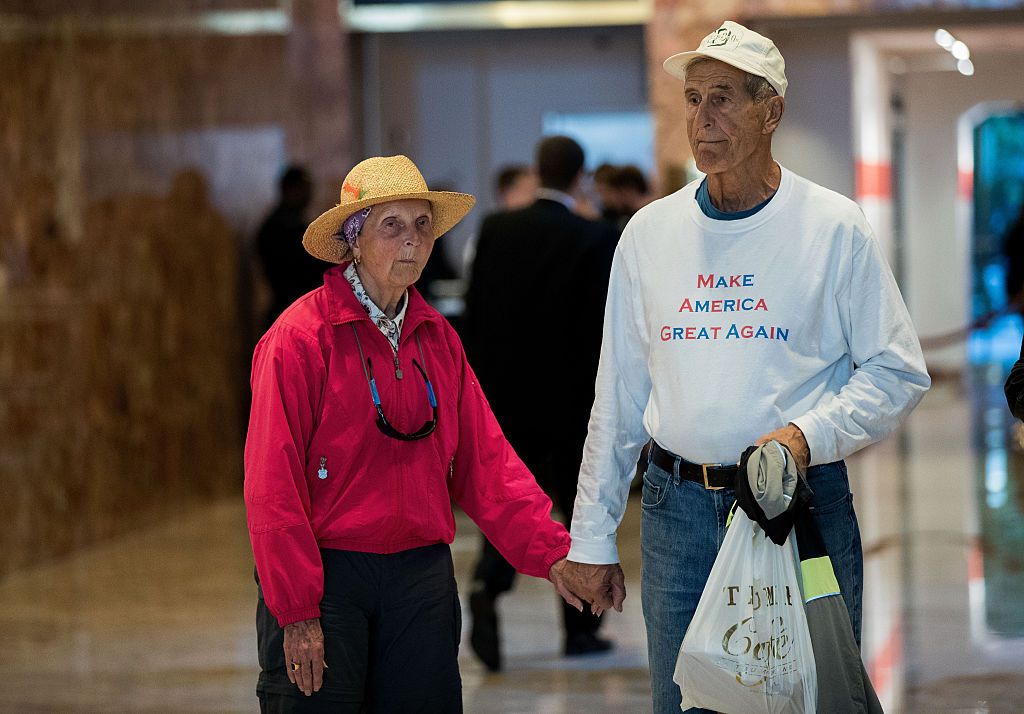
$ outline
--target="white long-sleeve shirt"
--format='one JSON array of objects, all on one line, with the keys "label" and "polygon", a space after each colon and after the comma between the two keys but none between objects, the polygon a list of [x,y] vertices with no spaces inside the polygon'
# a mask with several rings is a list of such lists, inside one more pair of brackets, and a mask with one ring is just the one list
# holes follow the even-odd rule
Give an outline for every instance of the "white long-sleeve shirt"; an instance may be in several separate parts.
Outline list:
[{"label": "white long-sleeve shirt", "polygon": [[650,437],[667,450],[696,463],[736,463],[744,449],[760,436],[792,422],[801,429],[809,445],[812,465],[836,461],[888,435],[920,400],[930,384],[919,342],[894,278],[859,207],[850,200],[783,169],[779,189],[769,204],[751,217],[731,221],[713,220],[702,213],[694,197],[698,181],[640,210],[627,225],[614,257],[607,301],[601,357],[572,523],[570,560],[589,563],[618,563],[615,533],[623,514],[640,446]]}]

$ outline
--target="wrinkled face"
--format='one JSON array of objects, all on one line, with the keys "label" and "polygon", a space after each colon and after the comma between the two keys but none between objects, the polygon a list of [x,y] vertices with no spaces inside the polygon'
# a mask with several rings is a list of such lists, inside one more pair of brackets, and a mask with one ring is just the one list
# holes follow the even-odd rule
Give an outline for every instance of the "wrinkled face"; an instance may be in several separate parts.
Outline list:
[{"label": "wrinkled face", "polygon": [[745,88],[746,75],[742,70],[716,60],[711,60],[698,63],[687,71],[684,86],[687,134],[696,165],[704,173],[712,174],[725,172],[736,167],[746,160],[771,133],[766,126],[767,102],[755,103]]},{"label": "wrinkled face", "polygon": [[426,199],[405,199],[375,205],[366,220],[354,247],[354,253],[360,260],[360,269],[382,288],[404,289],[417,281],[429,257],[435,243],[431,205]]}]

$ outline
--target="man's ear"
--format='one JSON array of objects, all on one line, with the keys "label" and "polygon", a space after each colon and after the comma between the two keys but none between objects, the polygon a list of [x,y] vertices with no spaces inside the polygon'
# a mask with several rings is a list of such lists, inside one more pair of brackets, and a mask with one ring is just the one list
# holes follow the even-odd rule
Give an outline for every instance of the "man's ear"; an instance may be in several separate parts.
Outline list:
[{"label": "man's ear", "polygon": [[785,101],[783,97],[779,96],[774,96],[764,101],[764,118],[762,132],[764,134],[771,134],[775,131],[782,119],[785,108]]}]

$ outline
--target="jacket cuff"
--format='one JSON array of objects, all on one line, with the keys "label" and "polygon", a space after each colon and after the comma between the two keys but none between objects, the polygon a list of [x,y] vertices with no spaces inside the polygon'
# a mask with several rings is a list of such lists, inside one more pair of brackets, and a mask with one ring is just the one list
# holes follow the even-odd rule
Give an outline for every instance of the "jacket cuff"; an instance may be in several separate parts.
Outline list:
[{"label": "jacket cuff", "polygon": [[611,534],[606,540],[597,542],[583,542],[574,538],[567,558],[572,562],[591,564],[614,564],[620,562],[617,550],[615,535]]},{"label": "jacket cuff", "polygon": [[568,555],[570,548],[568,545],[562,545],[549,552],[544,561],[544,572],[543,576],[546,580],[550,573],[551,566],[556,562]]},{"label": "jacket cuff", "polygon": [[280,627],[283,628],[288,625],[303,621],[320,617],[320,607],[317,605],[288,611],[275,616]]}]

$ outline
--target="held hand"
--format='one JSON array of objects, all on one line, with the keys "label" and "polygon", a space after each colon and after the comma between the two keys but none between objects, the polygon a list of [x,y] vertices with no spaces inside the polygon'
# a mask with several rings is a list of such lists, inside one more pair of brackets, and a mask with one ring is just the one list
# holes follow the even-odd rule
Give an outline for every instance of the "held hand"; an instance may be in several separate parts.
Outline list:
[{"label": "held hand", "polygon": [[566,561],[562,573],[570,590],[592,605],[595,614],[600,614],[604,611],[612,609],[622,613],[622,604],[626,596],[623,572],[619,564],[589,564]]},{"label": "held hand", "polygon": [[564,557],[553,563],[549,571],[548,579],[552,582],[556,591],[566,602],[582,612],[583,608],[583,602],[568,586],[565,576],[565,570],[568,561]]},{"label": "held hand", "polygon": [[755,442],[755,446],[761,446],[769,441],[774,440],[787,447],[794,458],[799,471],[804,474],[809,465],[810,457],[809,446],[801,430],[795,425],[791,423],[784,427],[762,436]]},{"label": "held hand", "polygon": [[324,659],[324,639],[319,619],[315,618],[287,625],[284,629],[284,649],[286,668],[289,679],[307,696],[320,690],[323,680],[323,670],[328,667]]}]

